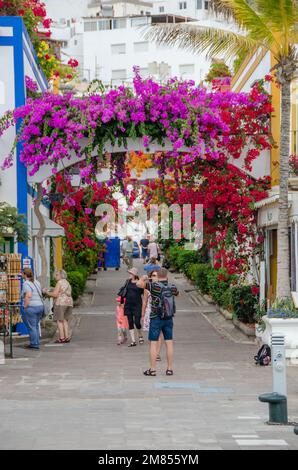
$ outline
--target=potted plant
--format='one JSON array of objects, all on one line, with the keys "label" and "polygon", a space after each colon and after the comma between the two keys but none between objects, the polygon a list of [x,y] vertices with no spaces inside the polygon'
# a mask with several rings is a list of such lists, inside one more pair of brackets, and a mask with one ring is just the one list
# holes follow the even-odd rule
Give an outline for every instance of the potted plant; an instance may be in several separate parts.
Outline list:
[{"label": "potted plant", "polygon": [[272,306],[268,309],[267,314],[262,317],[265,326],[264,331],[260,334],[263,344],[271,344],[271,335],[274,333],[279,333],[285,335],[286,353],[286,357],[291,358],[296,357],[296,353],[298,349],[298,310],[296,309],[292,299],[277,298],[274,302]]}]

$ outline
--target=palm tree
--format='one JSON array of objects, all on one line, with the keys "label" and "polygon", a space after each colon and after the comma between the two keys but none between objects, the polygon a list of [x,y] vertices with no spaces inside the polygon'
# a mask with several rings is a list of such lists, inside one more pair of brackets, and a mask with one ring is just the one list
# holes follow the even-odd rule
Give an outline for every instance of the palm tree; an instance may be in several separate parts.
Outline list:
[{"label": "palm tree", "polygon": [[210,0],[210,8],[214,12],[232,20],[238,30],[232,31],[187,23],[152,25],[146,34],[148,38],[160,43],[184,48],[196,53],[206,53],[207,57],[213,58],[219,55],[226,60],[233,58],[239,54],[248,54],[260,48],[270,51],[276,60],[276,64],[272,70],[281,89],[280,162],[280,188],[278,225],[277,296],[284,298],[290,297],[289,261],[288,222],[288,190],[290,139],[291,89],[291,83],[296,74],[297,62],[296,42],[298,44],[298,0]]}]

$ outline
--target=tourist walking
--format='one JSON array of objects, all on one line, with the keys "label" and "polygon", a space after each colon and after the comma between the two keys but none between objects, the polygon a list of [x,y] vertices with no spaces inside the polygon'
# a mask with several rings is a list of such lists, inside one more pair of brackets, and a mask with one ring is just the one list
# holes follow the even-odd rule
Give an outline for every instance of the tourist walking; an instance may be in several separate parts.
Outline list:
[{"label": "tourist walking", "polygon": [[141,253],[143,260],[143,264],[145,264],[148,258],[148,247],[150,242],[149,237],[150,236],[144,236],[140,241]]},{"label": "tourist walking", "polygon": [[155,241],[151,241],[148,246],[148,257],[150,258],[154,258],[158,260],[160,259],[160,256],[161,252],[159,246]]},{"label": "tourist walking", "polygon": [[57,322],[58,329],[59,333],[59,337],[54,343],[69,343],[71,339],[69,335],[69,328],[68,321],[72,314],[73,306],[72,291],[71,286],[67,279],[67,273],[63,270],[58,270],[55,274],[55,278],[57,282],[53,291],[45,290],[44,293],[48,296],[54,298],[54,313],[53,320]]},{"label": "tourist walking", "polygon": [[132,268],[127,271],[131,275],[123,287],[120,290],[118,294],[121,296],[121,304],[124,305],[124,315],[126,315],[128,320],[130,336],[131,336],[131,342],[129,347],[133,347],[136,346],[135,329],[136,327],[138,334],[138,340],[140,345],[144,343],[141,324],[142,309],[144,289],[137,286],[137,283],[139,279],[138,271],[136,268]]},{"label": "tourist walking", "polygon": [[23,272],[23,276],[24,280],[22,292],[23,298],[23,319],[24,323],[28,330],[30,340],[30,344],[24,347],[31,349],[38,350],[40,346],[40,321],[44,313],[44,305],[42,297],[42,290],[39,281],[34,280],[34,276],[32,270],[29,268],[25,268]]},{"label": "tourist walking", "polygon": [[168,276],[166,268],[161,268],[157,273],[157,281],[148,284],[148,289],[151,294],[151,308],[149,332],[148,338],[150,342],[150,368],[144,372],[144,375],[149,376],[156,376],[156,363],[158,351],[158,340],[162,331],[166,345],[167,365],[166,375],[171,376],[173,375],[173,356],[174,352],[173,347],[173,317],[176,311],[174,297],[178,295],[178,290],[175,284],[170,284],[168,281]]},{"label": "tourist walking", "polygon": [[128,236],[127,239],[127,241],[125,249],[124,260],[127,265],[127,266],[130,270],[133,266],[133,252],[134,244],[132,238],[133,237]]},{"label": "tourist walking", "polygon": [[121,254],[123,262],[124,264],[125,262],[125,258],[126,248],[128,240],[127,239],[127,235],[123,240],[121,244]]}]

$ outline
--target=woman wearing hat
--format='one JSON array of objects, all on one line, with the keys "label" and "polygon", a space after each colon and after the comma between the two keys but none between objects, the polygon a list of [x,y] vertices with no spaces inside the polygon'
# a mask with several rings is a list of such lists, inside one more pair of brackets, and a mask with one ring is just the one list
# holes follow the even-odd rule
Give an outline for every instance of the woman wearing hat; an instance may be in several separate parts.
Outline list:
[{"label": "woman wearing hat", "polygon": [[[137,286],[137,283],[139,279],[138,271],[136,268],[132,268],[128,270],[130,276],[125,286],[126,291],[125,294],[124,315],[127,316],[128,321],[129,325],[129,329],[131,338],[131,343],[128,347],[132,347],[136,346],[135,331],[135,326],[138,332],[138,336],[139,344],[143,344],[144,342],[142,331],[141,323],[142,309],[144,289]],[[121,297],[121,303],[124,304],[124,297]]]}]

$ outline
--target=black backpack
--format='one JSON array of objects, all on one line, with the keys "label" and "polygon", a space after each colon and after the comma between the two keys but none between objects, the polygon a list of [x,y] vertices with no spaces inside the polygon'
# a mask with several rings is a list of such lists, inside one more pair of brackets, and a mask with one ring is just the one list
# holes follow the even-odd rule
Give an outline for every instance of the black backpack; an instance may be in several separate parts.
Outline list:
[{"label": "black backpack", "polygon": [[166,268],[164,269],[169,269],[171,266],[170,262],[165,258],[164,259],[162,265],[162,267]]},{"label": "black backpack", "polygon": [[264,344],[259,350],[256,356],[254,356],[255,364],[258,365],[265,366],[270,364],[271,360],[271,349],[268,344]]},{"label": "black backpack", "polygon": [[172,292],[173,285],[171,284],[166,284],[159,283],[161,290],[159,300],[158,308],[159,316],[163,319],[172,319],[176,312],[176,308],[174,296]]}]

